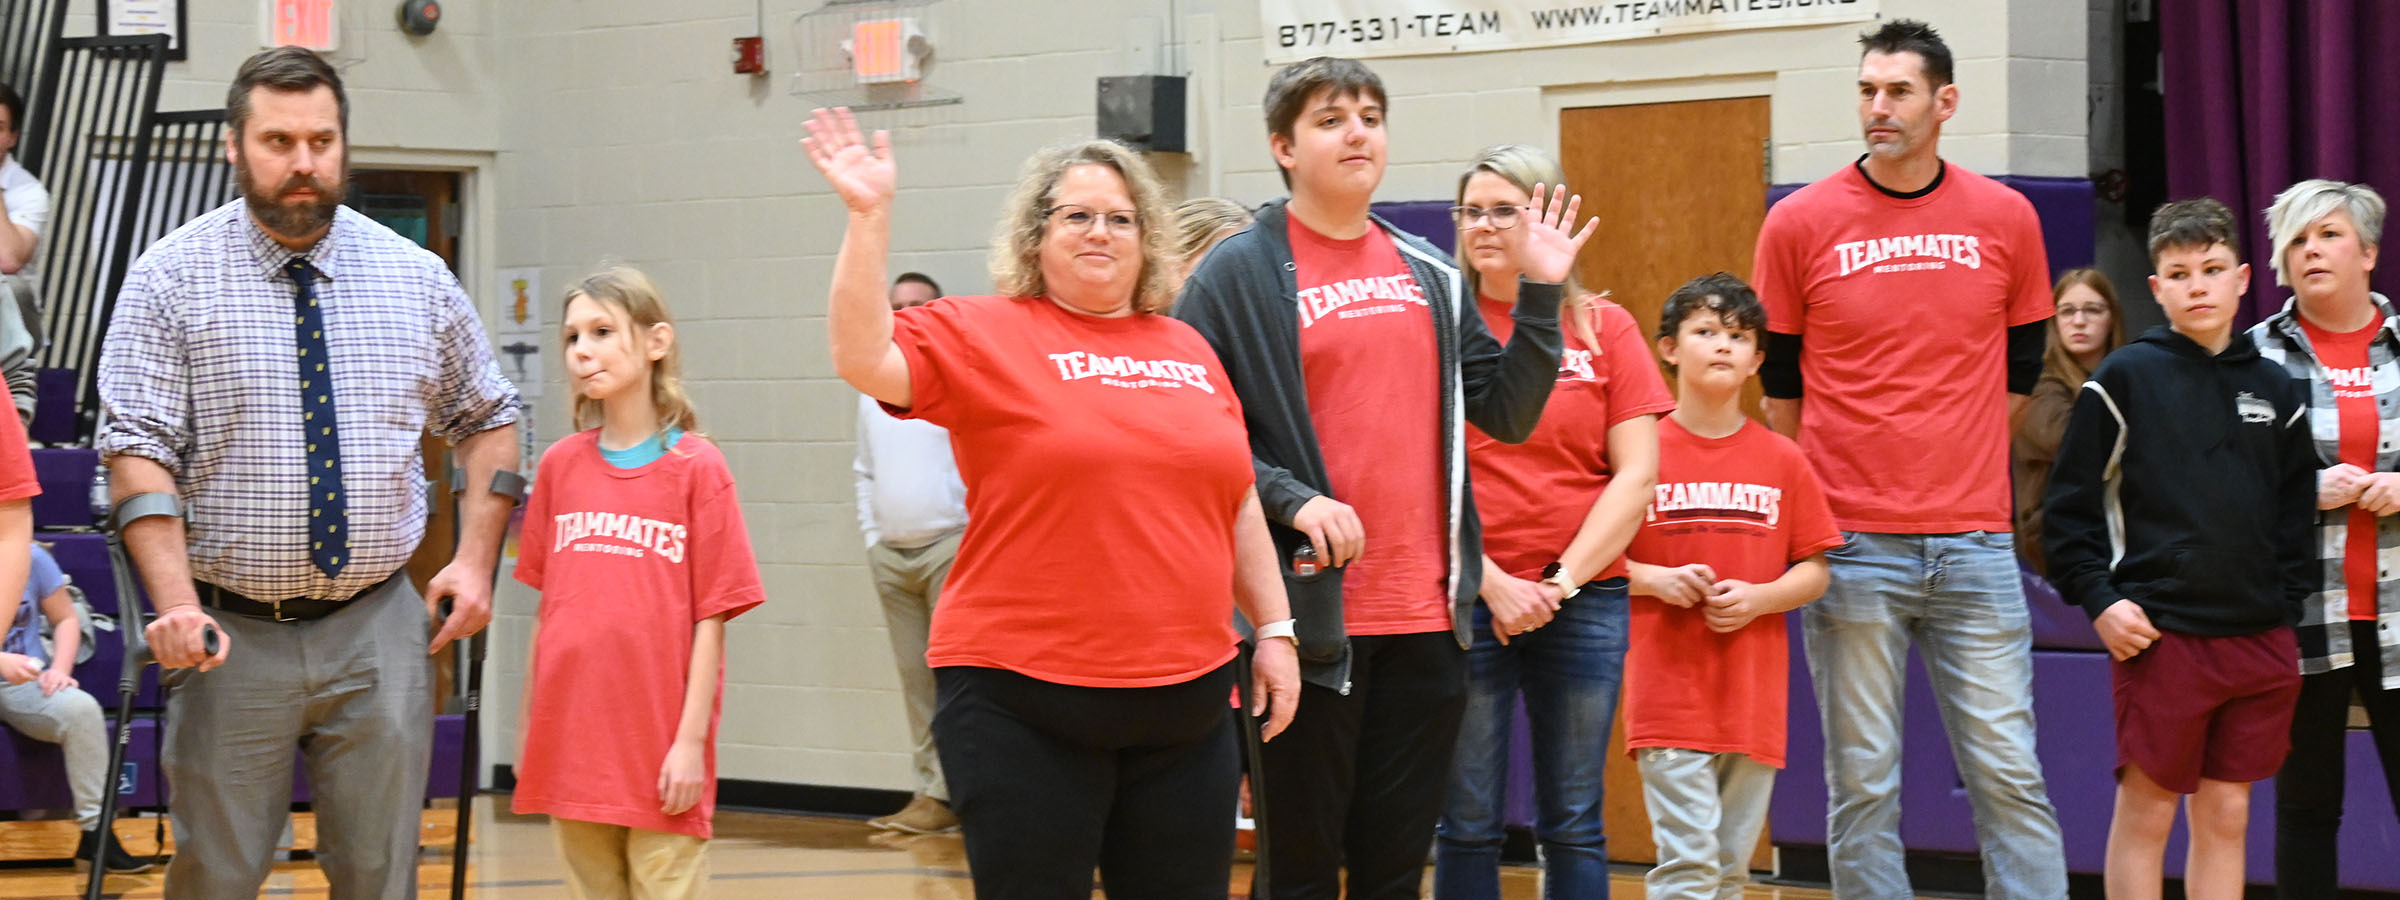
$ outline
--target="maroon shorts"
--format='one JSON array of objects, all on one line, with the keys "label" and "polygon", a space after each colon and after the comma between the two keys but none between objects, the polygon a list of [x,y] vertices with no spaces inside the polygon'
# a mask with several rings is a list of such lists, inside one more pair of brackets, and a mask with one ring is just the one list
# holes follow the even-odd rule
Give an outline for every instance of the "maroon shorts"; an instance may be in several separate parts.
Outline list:
[{"label": "maroon shorts", "polygon": [[2255,782],[2276,775],[2290,749],[2289,729],[2301,684],[2295,632],[2287,626],[2259,634],[2211,638],[2167,631],[2148,649],[2129,660],[2112,662],[2119,773],[2128,765],[2137,766],[2162,788],[2184,794],[2196,792],[2200,779],[2241,783]]}]

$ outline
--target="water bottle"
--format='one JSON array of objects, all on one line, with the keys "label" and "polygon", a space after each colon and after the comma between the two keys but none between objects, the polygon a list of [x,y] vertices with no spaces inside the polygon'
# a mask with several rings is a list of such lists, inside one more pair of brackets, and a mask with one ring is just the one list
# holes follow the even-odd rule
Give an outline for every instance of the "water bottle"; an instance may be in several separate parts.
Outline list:
[{"label": "water bottle", "polygon": [[90,484],[88,502],[94,523],[105,528],[112,508],[109,479],[106,465],[96,465]]},{"label": "water bottle", "polygon": [[1313,545],[1304,543],[1293,552],[1291,560],[1292,571],[1297,577],[1308,578],[1318,575],[1321,570],[1319,557]]}]

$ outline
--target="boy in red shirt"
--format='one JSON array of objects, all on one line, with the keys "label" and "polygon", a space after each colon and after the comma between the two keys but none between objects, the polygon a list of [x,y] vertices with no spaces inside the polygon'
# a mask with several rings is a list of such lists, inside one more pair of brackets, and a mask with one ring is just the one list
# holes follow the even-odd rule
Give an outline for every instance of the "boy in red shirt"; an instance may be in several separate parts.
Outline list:
[{"label": "boy in red shirt", "polygon": [[1657,337],[1659,353],[1678,376],[1677,408],[1660,426],[1660,471],[1653,501],[1628,552],[1632,629],[1625,665],[1624,715],[1628,750],[1639,764],[1659,859],[1646,879],[1651,898],[1739,896],[1765,817],[1776,771],[1784,762],[1789,641],[1783,614],[1821,596],[1829,580],[1824,552],[1843,543],[1814,473],[1794,442],[1744,417],[1741,389],[1760,367],[1766,312],[1753,291],[1735,276],[1722,272],[1688,281],[1666,300]]},{"label": "boy in red shirt", "polygon": [[1481,533],[1466,467],[1465,425],[1514,444],[1530,436],[1555,383],[1561,353],[1557,309],[1567,274],[1592,225],[1575,232],[1576,200],[1536,197],[1525,222],[1523,278],[1506,345],[1492,337],[1449,256],[1371,214],[1372,196],[1384,172],[1386,95],[1380,78],[1357,61],[1318,57],[1288,66],[1271,77],[1264,99],[1270,148],[1293,193],[1264,205],[1250,227],[1220,243],[1190,274],[1173,311],[1209,341],[1239,402],[1254,460],[1257,489],[1279,556],[1289,561],[1304,547],[1316,556],[1307,573],[1287,564],[1284,575],[1298,637],[1305,713],[1262,753],[1263,872],[1252,892],[1260,900],[1315,900],[1343,895],[1362,900],[1416,900],[1465,703],[1465,654],[1480,577]]}]

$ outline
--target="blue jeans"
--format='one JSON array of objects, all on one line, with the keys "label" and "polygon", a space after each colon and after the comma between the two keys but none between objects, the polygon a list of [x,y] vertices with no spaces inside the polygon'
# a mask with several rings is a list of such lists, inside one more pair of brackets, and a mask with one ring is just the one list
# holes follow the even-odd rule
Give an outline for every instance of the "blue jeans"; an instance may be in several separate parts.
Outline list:
[{"label": "blue jeans", "polygon": [[1845,533],[1846,544],[1828,553],[1832,579],[1828,592],[1803,612],[1805,649],[1825,732],[1829,857],[1833,894],[1846,900],[1905,900],[1911,896],[1899,831],[1905,664],[1912,640],[1923,658],[1960,777],[1969,795],[1990,900],[2066,897],[2066,878],[2060,832],[2035,752],[2030,626],[2009,532],[1971,532],[1948,534]]},{"label": "blue jeans", "polygon": [[1501,645],[1492,633],[1489,608],[1479,603],[1474,612],[1474,642],[1468,651],[1467,700],[1438,834],[1434,895],[1441,900],[1498,900],[1499,862],[1504,836],[1502,813],[1515,699],[1522,691],[1531,727],[1537,819],[1535,830],[1544,873],[1544,898],[1606,898],[1609,879],[1602,808],[1603,776],[1621,684],[1628,629],[1627,585],[1623,578],[1587,584],[1547,625]]}]

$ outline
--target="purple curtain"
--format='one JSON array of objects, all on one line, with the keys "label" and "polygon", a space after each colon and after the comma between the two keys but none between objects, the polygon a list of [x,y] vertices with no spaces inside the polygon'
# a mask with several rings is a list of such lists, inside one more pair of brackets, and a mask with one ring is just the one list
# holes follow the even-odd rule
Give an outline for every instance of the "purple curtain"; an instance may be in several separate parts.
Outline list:
[{"label": "purple curtain", "polygon": [[[2176,0],[2157,4],[2163,62],[2168,188],[2171,198],[2212,196],[2232,206],[2249,224],[2244,250],[2255,276],[2241,322],[2246,325],[2278,310],[2291,295],[2274,281],[2263,213],[2275,194],[2296,181],[2318,177],[2366,183],[2390,200],[2400,201],[2400,4],[2386,0]],[[2379,266],[2372,279],[2377,290],[2400,298],[2400,263]],[[2388,232],[2383,245],[2396,244]]]}]

